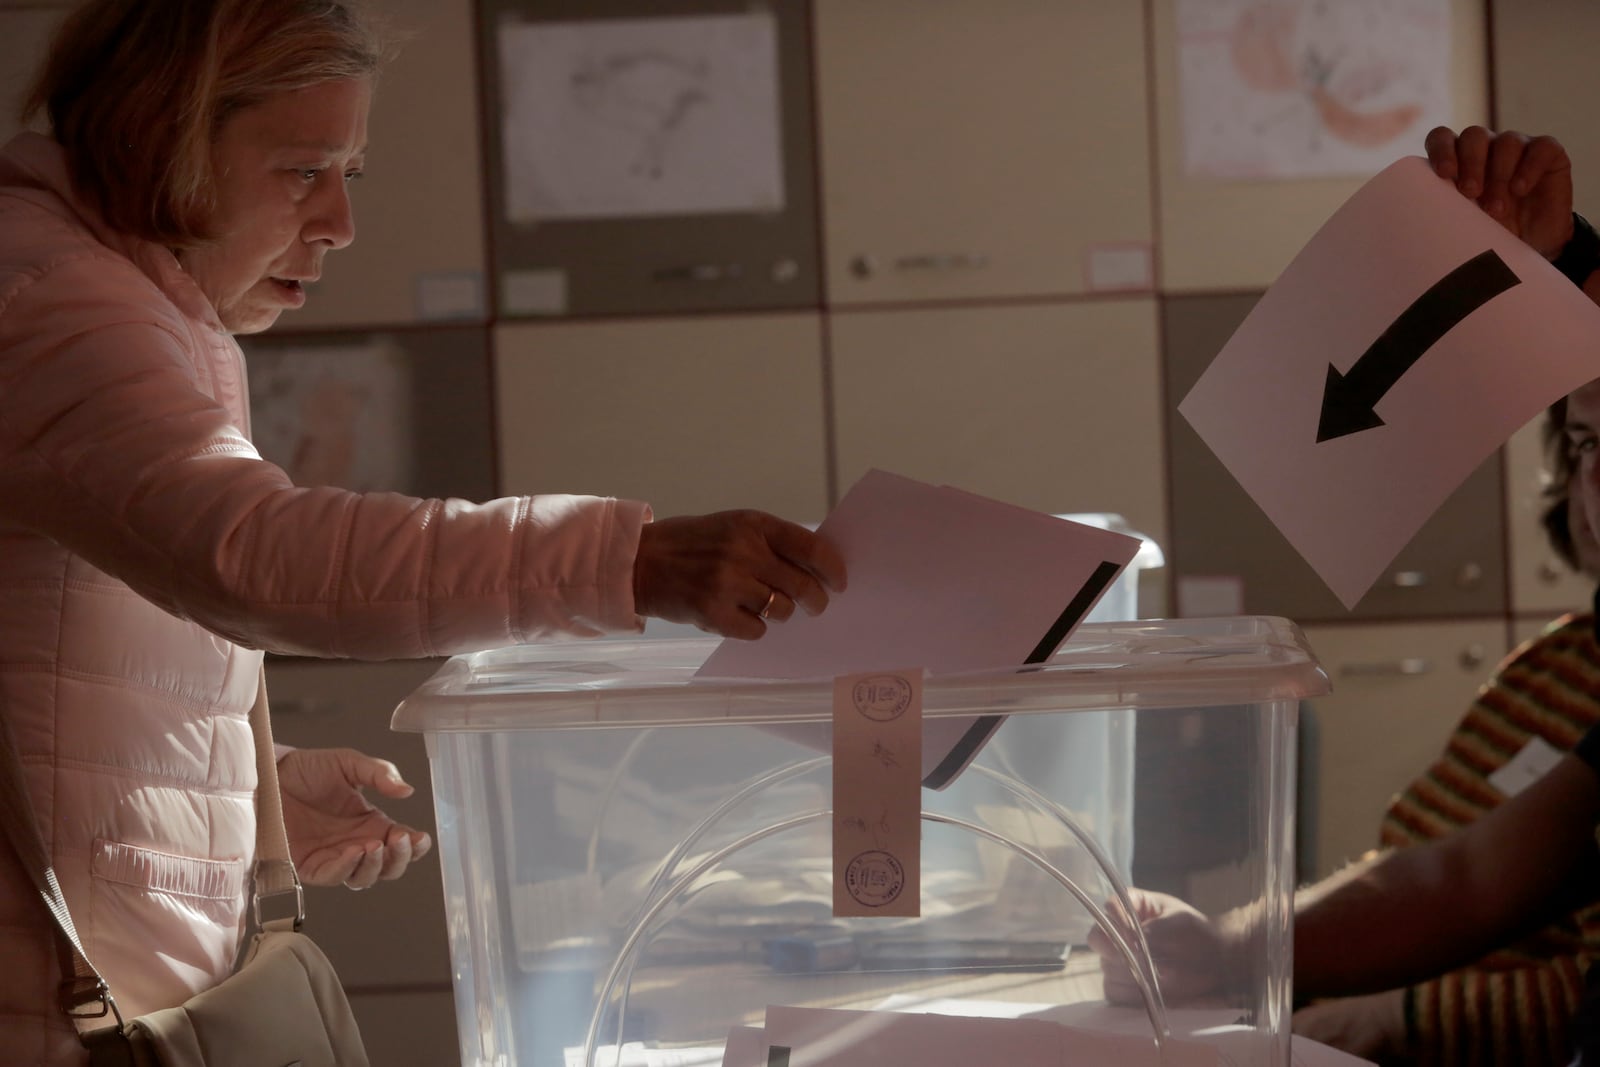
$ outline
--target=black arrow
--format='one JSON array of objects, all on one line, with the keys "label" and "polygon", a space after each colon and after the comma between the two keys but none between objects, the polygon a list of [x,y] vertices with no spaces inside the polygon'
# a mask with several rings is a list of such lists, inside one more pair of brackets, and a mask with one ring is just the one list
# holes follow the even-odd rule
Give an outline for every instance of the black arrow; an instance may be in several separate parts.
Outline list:
[{"label": "black arrow", "polygon": [[1318,443],[1384,425],[1374,409],[1376,404],[1436,342],[1476,309],[1521,282],[1519,278],[1491,248],[1465,262],[1427,290],[1396,319],[1344,375],[1329,365],[1317,436]]}]

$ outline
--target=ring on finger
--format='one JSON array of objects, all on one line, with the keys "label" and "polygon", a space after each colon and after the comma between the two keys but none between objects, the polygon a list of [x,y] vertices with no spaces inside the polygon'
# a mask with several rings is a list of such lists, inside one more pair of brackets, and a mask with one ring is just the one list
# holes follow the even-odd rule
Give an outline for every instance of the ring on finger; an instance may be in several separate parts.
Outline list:
[{"label": "ring on finger", "polygon": [[778,590],[774,588],[769,591],[769,595],[765,603],[757,614],[757,618],[767,619],[779,595]]}]

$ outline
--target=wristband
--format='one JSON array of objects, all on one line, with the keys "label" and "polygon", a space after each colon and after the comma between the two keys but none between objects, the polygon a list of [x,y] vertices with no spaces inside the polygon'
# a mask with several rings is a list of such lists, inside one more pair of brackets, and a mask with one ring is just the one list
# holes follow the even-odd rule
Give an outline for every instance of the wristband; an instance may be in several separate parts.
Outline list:
[{"label": "wristband", "polygon": [[1574,284],[1582,288],[1590,275],[1600,267],[1600,234],[1582,215],[1573,212],[1573,235],[1553,261],[1553,265]]}]

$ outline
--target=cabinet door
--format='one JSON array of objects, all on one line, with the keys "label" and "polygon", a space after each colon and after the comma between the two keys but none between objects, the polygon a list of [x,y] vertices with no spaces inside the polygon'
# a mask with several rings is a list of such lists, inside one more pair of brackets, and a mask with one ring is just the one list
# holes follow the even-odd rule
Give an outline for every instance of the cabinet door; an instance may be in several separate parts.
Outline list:
[{"label": "cabinet door", "polygon": [[[1499,122],[1506,128],[1553,135],[1560,139],[1572,158],[1576,205],[1593,218],[1600,210],[1600,142],[1593,136],[1594,118],[1590,103],[1600,92],[1600,67],[1593,62],[1593,42],[1600,38],[1600,6],[1580,0],[1531,0],[1495,6],[1492,26],[1495,55],[1494,82]],[[1537,429],[1530,425],[1513,438],[1508,449],[1508,509],[1511,525],[1513,609],[1519,614],[1519,634],[1538,629],[1548,616],[1588,606],[1594,582],[1576,575],[1558,561],[1538,533],[1535,519],[1540,509],[1536,494],[1539,459]]]},{"label": "cabinet door", "polygon": [[369,334],[327,334],[265,335],[242,339],[250,372],[253,439],[264,457],[284,467],[298,486],[330,485],[361,491],[385,490],[429,497],[489,498],[494,492],[493,448],[487,334],[485,327],[446,327]]},{"label": "cabinet door", "polygon": [[1594,43],[1600,39],[1600,6],[1585,0],[1520,0],[1493,5],[1494,83],[1497,119],[1503,128],[1554,135],[1561,140],[1572,159],[1577,209],[1593,218],[1600,214],[1600,140],[1594,136],[1595,120],[1593,101],[1600,97],[1600,66],[1594,62]]},{"label": "cabinet door", "polygon": [[1149,162],[1143,4],[1029,0],[997,7],[968,0],[815,0],[817,83],[829,302],[841,303],[1076,293],[1094,289],[1149,289],[1152,285]]},{"label": "cabinet door", "polygon": [[[401,661],[376,663],[268,658],[267,675],[275,741],[298,747],[349,747],[392,761],[417,792],[404,800],[373,800],[398,821],[433,834],[435,824],[429,766],[421,735],[393,733],[388,726],[394,707],[440,666],[440,661]],[[307,931],[329,957],[348,991],[418,987],[447,989],[451,974],[440,870],[436,850],[415,863],[402,877],[358,893],[341,887],[307,889]]]},{"label": "cabinet door", "polygon": [[500,318],[815,306],[820,292],[808,25],[804,0],[671,0],[488,0],[479,5],[488,107],[489,175]]},{"label": "cabinet door", "polygon": [[1175,607],[1178,614],[1271,614],[1306,620],[1487,615],[1505,611],[1505,574],[1501,464],[1498,453],[1478,468],[1439,508],[1352,612],[1347,610],[1252,500],[1178,412],[1178,405],[1256,302],[1255,294],[1175,297],[1163,303],[1163,330],[1169,402],[1166,415],[1171,453],[1173,537],[1168,563],[1174,573]]},{"label": "cabinet door", "polygon": [[22,129],[17,121],[17,112],[27,88],[46,55],[51,35],[72,4],[68,0],[60,0],[56,4],[40,3],[15,8],[0,2],[0,146]]},{"label": "cabinet door", "polygon": [[840,491],[874,466],[933,483],[949,484],[1048,513],[1112,511],[1164,546],[1166,526],[1154,302],[1146,297],[1031,305],[845,311],[830,316],[835,435]]},{"label": "cabinet door", "polygon": [[1422,774],[1443,749],[1450,734],[1507,649],[1505,623],[1499,619],[1434,623],[1306,627],[1306,638],[1331,679],[1333,692],[1312,702],[1311,721],[1305,724],[1307,759],[1301,802],[1313,807],[1301,824],[1314,826],[1315,877],[1323,877],[1377,845],[1380,820],[1393,796]]},{"label": "cabinet door", "polygon": [[761,508],[800,522],[819,522],[827,510],[820,325],[815,313],[603,322],[506,325],[496,331],[497,407],[503,489],[511,493],[566,492],[618,496],[650,501],[658,517],[742,507]]},{"label": "cabinet door", "polygon": [[352,246],[327,256],[323,279],[312,291],[305,307],[282,319],[280,328],[386,325],[439,320],[484,321],[487,312],[483,286],[485,251],[471,0],[383,0],[383,16],[400,35],[399,48],[381,74],[371,113],[365,176],[351,187],[358,235]]},{"label": "cabinet door", "polygon": [[349,1000],[361,1032],[370,1063],[398,1067],[442,1067],[458,1063],[468,1064],[483,1062],[476,1058],[477,1048],[465,1053],[459,1047],[455,1002],[450,988],[439,990],[352,994]]},{"label": "cabinet door", "polygon": [[[1260,288],[1271,283],[1320,226],[1365,181],[1363,177],[1298,177],[1291,180],[1231,179],[1185,173],[1177,7],[1180,0],[1158,0],[1154,5],[1154,59],[1159,170],[1156,177],[1161,224],[1159,248],[1160,287],[1167,292]],[[1484,0],[1451,0],[1449,10],[1450,88],[1454,114],[1440,120],[1459,127],[1488,120],[1488,84]],[[1394,142],[1393,158],[1422,153],[1427,125],[1419,121],[1409,132],[1409,140]],[[1258,24],[1271,21],[1258,16],[1264,6],[1231,5],[1243,20],[1253,17]],[[1309,69],[1316,56],[1289,57],[1296,69]],[[1303,12],[1312,7],[1337,5],[1298,5],[1290,9]],[[1285,112],[1294,106],[1294,94],[1289,92]]]}]

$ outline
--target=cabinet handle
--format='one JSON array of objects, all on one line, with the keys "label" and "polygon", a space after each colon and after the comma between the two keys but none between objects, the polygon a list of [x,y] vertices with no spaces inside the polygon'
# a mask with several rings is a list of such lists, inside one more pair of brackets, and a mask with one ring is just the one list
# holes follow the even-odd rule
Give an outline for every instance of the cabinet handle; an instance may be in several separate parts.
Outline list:
[{"label": "cabinet handle", "polygon": [[1464,669],[1473,670],[1480,668],[1485,662],[1487,658],[1487,651],[1481,643],[1473,642],[1466,646],[1459,655],[1459,662]]},{"label": "cabinet handle", "polygon": [[1340,674],[1346,676],[1416,676],[1430,673],[1433,667],[1428,660],[1418,657],[1407,657],[1390,661],[1373,661],[1344,663],[1340,667]]},{"label": "cabinet handle", "polygon": [[685,281],[700,283],[718,282],[737,279],[743,276],[743,266],[738,263],[722,264],[702,263],[663,268],[656,270],[652,276],[654,281],[669,282]]},{"label": "cabinet handle", "polygon": [[[912,272],[916,271],[943,272],[978,269],[988,265],[989,259],[985,254],[959,253],[921,253],[898,256],[890,261],[890,269],[897,271]],[[880,265],[873,256],[859,255],[851,259],[850,270],[857,278],[867,279],[879,273]]]},{"label": "cabinet handle", "polygon": [[1469,561],[1461,566],[1457,571],[1455,577],[1455,585],[1462,589],[1476,589],[1483,579],[1484,573],[1482,566],[1475,562]]},{"label": "cabinet handle", "polygon": [[1411,570],[1395,572],[1391,578],[1392,584],[1398,588],[1419,588],[1427,585],[1429,580],[1426,572]]}]

